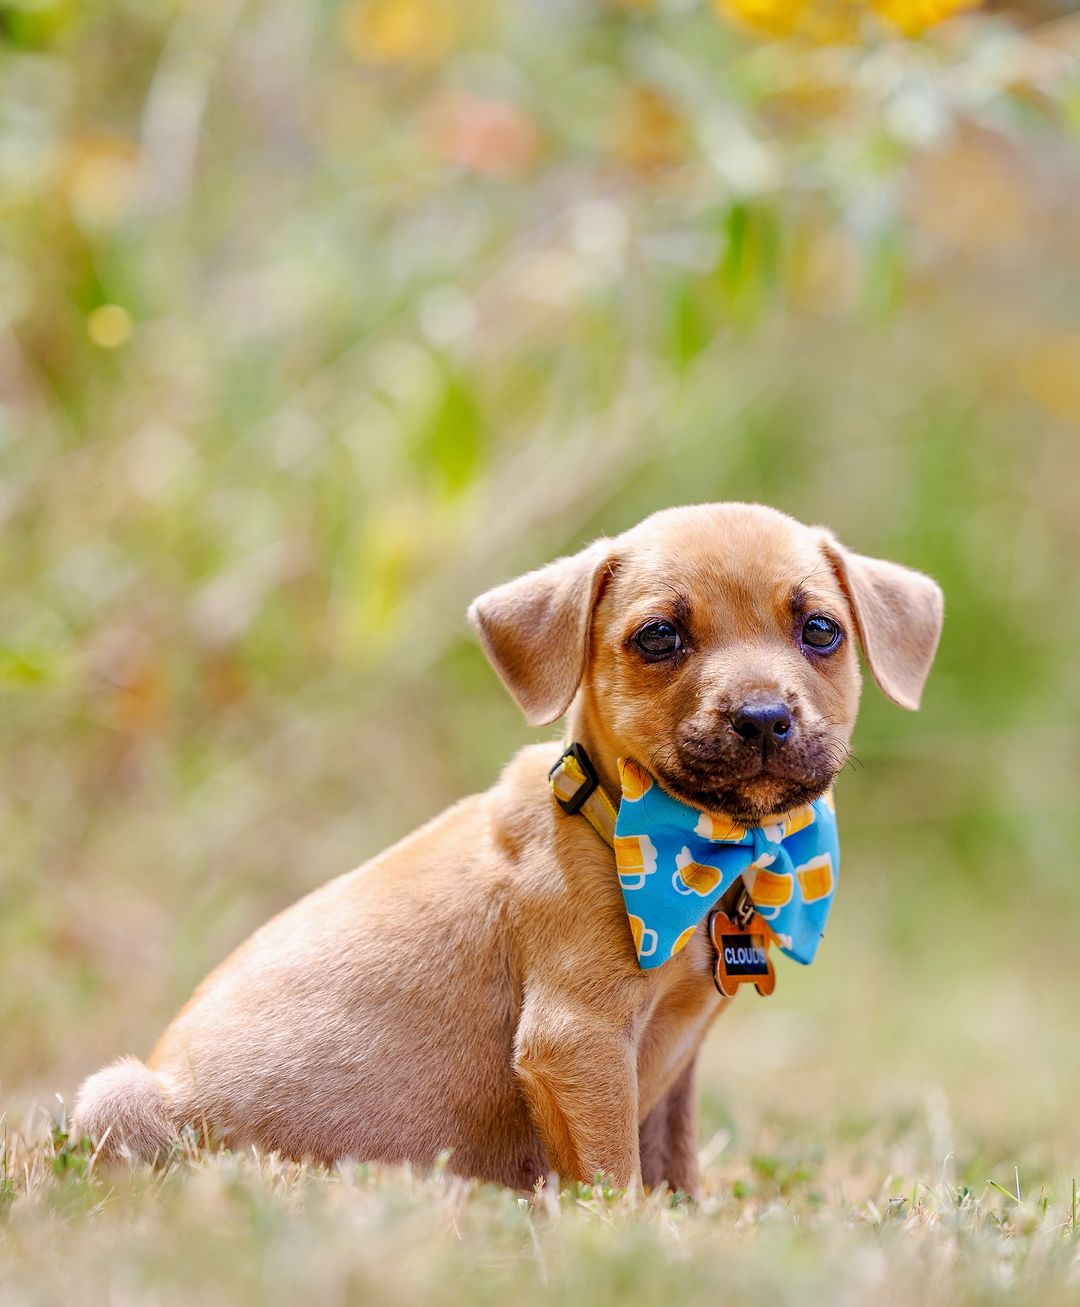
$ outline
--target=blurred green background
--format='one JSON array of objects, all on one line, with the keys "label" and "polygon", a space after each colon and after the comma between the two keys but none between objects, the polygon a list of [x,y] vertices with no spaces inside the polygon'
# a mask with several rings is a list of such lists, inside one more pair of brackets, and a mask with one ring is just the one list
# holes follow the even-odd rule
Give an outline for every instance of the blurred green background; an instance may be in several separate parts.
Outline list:
[{"label": "blurred green background", "polygon": [[585,0],[24,0],[0,4],[0,566],[0,1102],[12,1112],[71,1096],[80,1077],[120,1051],[143,1054],[195,982],[267,915],[382,847],[465,792],[486,786],[529,731],[485,664],[462,615],[482,588],[675,502],[756,499],[833,528],[851,546],[931,571],[947,591],[946,633],[921,715],[903,714],[867,687],[853,767],[838,784],[846,870],[828,943],[813,970],[784,967],[775,999],[744,998],[709,1038],[703,1138],[769,1112],[855,1131],[876,1112],[924,1115],[937,1155],[1050,1169],[1079,1144],[1077,1039],[1080,447],[1080,25],[1063,6],[959,14],[947,3],[590,3]]}]

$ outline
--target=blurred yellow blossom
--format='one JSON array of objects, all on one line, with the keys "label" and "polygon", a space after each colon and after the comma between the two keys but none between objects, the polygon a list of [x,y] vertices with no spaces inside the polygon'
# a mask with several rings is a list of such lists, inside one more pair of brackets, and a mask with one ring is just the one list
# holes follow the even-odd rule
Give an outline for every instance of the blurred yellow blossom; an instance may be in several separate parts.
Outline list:
[{"label": "blurred yellow blossom", "polygon": [[807,311],[829,315],[840,315],[850,310],[858,285],[860,270],[860,256],[858,248],[845,231],[823,224],[806,227],[796,235],[791,244],[789,274],[789,292],[794,303]]},{"label": "blurred yellow blossom", "polygon": [[1024,350],[1017,362],[1016,373],[1020,387],[1045,412],[1059,419],[1080,427],[1080,332],[1072,331],[1045,335]]},{"label": "blurred yellow blossom", "polygon": [[118,348],[126,344],[131,338],[133,327],[132,317],[128,310],[118,304],[104,304],[92,311],[88,317],[86,327],[89,338],[100,347],[108,349]]},{"label": "blurred yellow blossom", "polygon": [[622,97],[616,114],[613,145],[615,154],[625,162],[642,171],[650,171],[672,166],[685,156],[687,137],[686,127],[678,108],[660,88],[641,83],[630,87]]},{"label": "blurred yellow blossom", "polygon": [[459,33],[459,15],[454,5],[447,0],[355,0],[343,9],[341,21],[342,38],[350,54],[359,61],[394,66],[429,66],[437,63],[449,53]]},{"label": "blurred yellow blossom", "polygon": [[959,14],[979,7],[980,0],[871,0],[871,6],[876,13],[907,36],[915,36],[935,25]]},{"label": "blurred yellow blossom", "polygon": [[721,17],[774,36],[798,36],[820,42],[852,41],[858,38],[868,17],[877,16],[908,36],[914,36],[962,11],[977,7],[980,0],[712,0],[714,9]]},{"label": "blurred yellow blossom", "polygon": [[125,138],[102,134],[95,134],[78,138],[70,145],[65,178],[68,200],[77,219],[87,224],[105,226],[125,217],[134,205],[138,187],[138,155],[135,143]]},{"label": "blurred yellow blossom", "polygon": [[809,0],[713,0],[713,6],[720,17],[748,26],[775,36],[786,36],[803,29],[808,16],[815,7]]}]

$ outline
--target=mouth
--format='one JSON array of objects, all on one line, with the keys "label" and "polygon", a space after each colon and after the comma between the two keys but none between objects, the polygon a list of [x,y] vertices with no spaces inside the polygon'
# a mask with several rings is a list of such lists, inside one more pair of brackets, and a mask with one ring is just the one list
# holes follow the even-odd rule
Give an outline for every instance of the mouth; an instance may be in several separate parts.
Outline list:
[{"label": "mouth", "polygon": [[809,804],[823,794],[835,780],[835,769],[822,762],[805,760],[797,764],[762,753],[744,761],[737,776],[715,767],[705,767],[684,761],[678,770],[654,765],[657,778],[676,798],[713,815],[725,816],[744,826],[761,825],[769,818]]}]

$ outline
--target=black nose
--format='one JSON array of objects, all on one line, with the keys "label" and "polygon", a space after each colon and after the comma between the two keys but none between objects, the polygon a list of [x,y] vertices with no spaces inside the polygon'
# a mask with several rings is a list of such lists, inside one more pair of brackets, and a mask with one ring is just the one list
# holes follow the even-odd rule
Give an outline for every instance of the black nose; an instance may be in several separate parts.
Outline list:
[{"label": "black nose", "polygon": [[786,704],[779,701],[755,702],[747,702],[732,714],[732,726],[736,733],[749,743],[759,744],[765,741],[781,741],[789,735],[792,725],[790,711]]}]

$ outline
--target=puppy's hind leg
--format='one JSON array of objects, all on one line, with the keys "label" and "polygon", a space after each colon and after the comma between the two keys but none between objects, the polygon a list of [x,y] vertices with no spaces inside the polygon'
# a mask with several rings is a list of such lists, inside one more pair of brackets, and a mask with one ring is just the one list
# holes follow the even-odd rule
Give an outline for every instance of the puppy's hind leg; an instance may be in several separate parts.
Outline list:
[{"label": "puppy's hind leg", "polygon": [[167,1080],[134,1057],[124,1057],[87,1078],[79,1090],[73,1116],[73,1132],[77,1137],[88,1136],[105,1160],[113,1160],[126,1156],[152,1162],[176,1141],[175,1107]]},{"label": "puppy's hind leg", "polygon": [[651,1188],[665,1182],[671,1191],[680,1191],[697,1198],[700,1182],[697,1154],[697,1127],[696,1054],[648,1114],[640,1128],[640,1141],[643,1184]]}]

